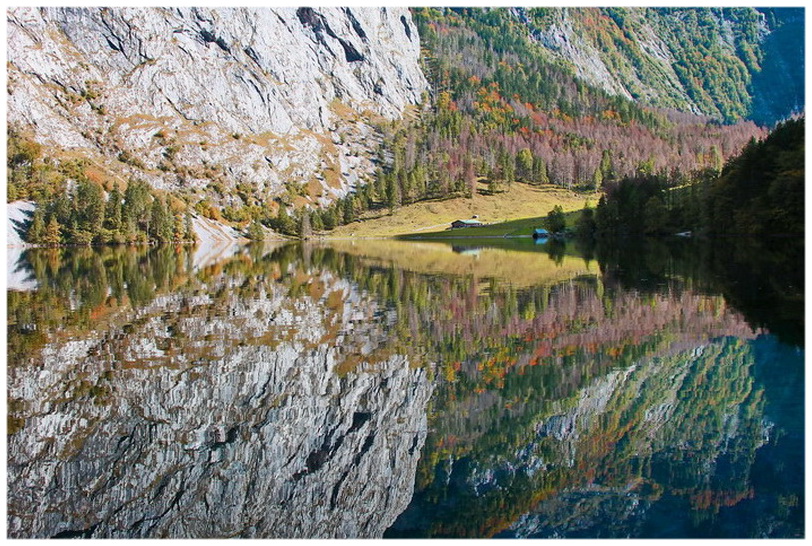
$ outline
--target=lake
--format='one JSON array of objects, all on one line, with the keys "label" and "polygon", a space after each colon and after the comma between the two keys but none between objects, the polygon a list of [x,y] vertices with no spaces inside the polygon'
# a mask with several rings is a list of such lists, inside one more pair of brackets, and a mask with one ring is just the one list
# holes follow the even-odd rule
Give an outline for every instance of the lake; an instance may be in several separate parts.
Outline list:
[{"label": "lake", "polygon": [[218,261],[198,262],[190,247],[29,250],[11,265],[19,290],[8,291],[8,537],[179,538],[210,537],[799,537],[804,535],[804,433],[803,244],[730,241],[711,246],[689,241],[591,248],[525,239],[439,242],[366,241],[250,246]]}]

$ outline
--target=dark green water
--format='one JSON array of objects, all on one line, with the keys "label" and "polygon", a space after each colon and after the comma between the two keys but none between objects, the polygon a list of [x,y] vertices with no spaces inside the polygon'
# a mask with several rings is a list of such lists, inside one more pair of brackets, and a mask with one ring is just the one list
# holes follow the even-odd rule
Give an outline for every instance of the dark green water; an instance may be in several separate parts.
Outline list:
[{"label": "dark green water", "polygon": [[804,534],[804,436],[803,245],[733,241],[720,245],[685,243],[590,247],[490,240],[422,244],[384,241],[250,248],[227,260],[201,267],[187,248],[30,251],[16,266],[28,289],[8,293],[9,537],[540,537],[798,537]]}]

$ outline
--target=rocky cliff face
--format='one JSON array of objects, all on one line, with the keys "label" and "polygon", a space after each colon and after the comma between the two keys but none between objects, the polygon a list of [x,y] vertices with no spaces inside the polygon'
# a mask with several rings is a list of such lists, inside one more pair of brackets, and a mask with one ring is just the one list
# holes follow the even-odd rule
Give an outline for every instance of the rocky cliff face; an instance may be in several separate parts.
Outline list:
[{"label": "rocky cliff face", "polygon": [[236,204],[230,190],[240,185],[247,201],[267,199],[289,190],[291,200],[314,203],[344,194],[373,170],[370,159],[379,139],[373,122],[401,117],[408,106],[417,103],[428,86],[418,65],[419,39],[408,10],[399,8],[199,9],[20,8],[8,10],[8,122],[47,146],[48,155],[59,158],[86,157],[107,177],[139,176],[156,186]]},{"label": "rocky cliff face", "polygon": [[293,296],[285,283],[256,286],[250,299],[241,290],[257,281],[251,276],[216,276],[198,290],[179,290],[106,323],[90,334],[55,336],[29,361],[11,366],[8,394],[13,406],[9,442],[9,537],[379,537],[411,499],[418,458],[426,436],[426,405],[432,389],[425,368],[411,367],[406,357],[391,353],[372,356],[372,351],[387,338],[385,317],[386,313],[352,285],[325,272],[314,272],[303,295]]},{"label": "rocky cliff face", "polygon": [[[795,9],[709,8],[543,8],[537,10],[516,8],[514,12],[517,19],[527,26],[529,35],[557,62],[570,66],[578,78],[613,95],[619,95],[645,104],[707,115],[727,121],[751,119],[759,123],[770,124],[803,110],[803,12]],[[765,85],[763,75],[770,75],[771,82]],[[782,83],[776,91],[775,81]]]}]

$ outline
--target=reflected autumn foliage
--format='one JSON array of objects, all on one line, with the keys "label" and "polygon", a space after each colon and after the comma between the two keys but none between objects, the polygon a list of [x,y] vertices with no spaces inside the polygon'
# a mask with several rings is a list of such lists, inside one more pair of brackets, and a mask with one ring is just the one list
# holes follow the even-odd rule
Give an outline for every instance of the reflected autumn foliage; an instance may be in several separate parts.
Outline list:
[{"label": "reflected autumn foliage", "polygon": [[[38,355],[49,347],[110,331],[109,356],[128,370],[167,370],[187,364],[217,366],[246,351],[289,351],[296,359],[328,348],[339,383],[358,381],[384,363],[402,358],[431,381],[431,398],[425,411],[428,427],[415,475],[412,500],[388,530],[386,536],[461,537],[502,536],[796,536],[802,532],[803,492],[795,482],[798,446],[803,446],[802,413],[788,401],[802,399],[803,350],[781,343],[764,328],[775,324],[732,306],[719,270],[663,245],[652,250],[594,248],[600,268],[576,257],[569,247],[476,248],[477,252],[439,252],[402,243],[387,245],[290,245],[268,248],[253,246],[231,260],[195,271],[182,248],[32,251],[28,258],[39,290],[9,293],[9,364],[18,369],[11,377],[24,378],[26,367],[44,366]],[[116,393],[107,379],[81,376],[69,385],[74,400],[114,405]],[[19,396],[9,401],[9,433],[24,435],[33,402]],[[328,433],[324,449],[301,454],[316,473],[332,442]],[[138,337],[149,333],[156,345],[152,353],[139,349]],[[524,268],[513,277],[505,259]],[[256,304],[274,298],[273,310]],[[291,401],[281,392],[276,404]],[[781,367],[781,380],[769,371]]]}]

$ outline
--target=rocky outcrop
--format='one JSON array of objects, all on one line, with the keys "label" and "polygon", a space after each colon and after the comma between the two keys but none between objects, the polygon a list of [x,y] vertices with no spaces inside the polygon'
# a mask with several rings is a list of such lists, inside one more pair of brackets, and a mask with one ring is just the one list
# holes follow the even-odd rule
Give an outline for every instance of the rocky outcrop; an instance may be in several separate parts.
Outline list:
[{"label": "rocky outcrop", "polygon": [[705,115],[729,122],[747,118],[767,126],[803,111],[803,10],[788,8],[546,8],[539,10],[515,8],[512,12],[520,23],[526,25],[529,37],[544,48],[544,54],[570,68],[579,79],[610,94],[620,96],[648,105]]},{"label": "rocky outcrop", "polygon": [[252,276],[216,277],[201,290],[177,290],[113,322],[117,325],[75,338],[53,339],[29,362],[10,371],[9,396],[13,406],[9,440],[8,532],[10,537],[379,537],[411,500],[418,457],[426,436],[426,405],[432,389],[425,368],[412,367],[404,355],[372,353],[387,337],[385,321],[370,319],[383,311],[352,285],[321,271],[312,273],[308,295],[292,296],[289,285],[270,283],[247,298],[240,290],[256,281]]},{"label": "rocky outcrop", "polygon": [[419,39],[408,10],[399,8],[278,8],[272,9],[128,8],[21,8],[8,10],[8,123],[34,136],[53,157],[85,157],[111,178],[137,176],[148,179],[153,186],[214,199],[233,206],[238,198],[229,191],[240,184],[251,198],[266,200],[290,190],[291,197],[314,203],[344,194],[374,169],[370,158],[379,139],[373,121],[398,118],[408,106],[417,103],[428,86],[418,65]]}]

